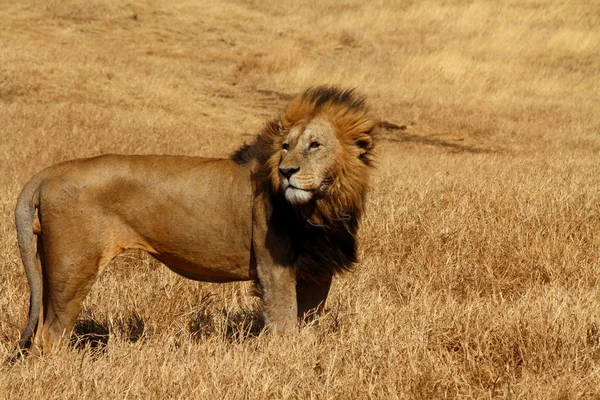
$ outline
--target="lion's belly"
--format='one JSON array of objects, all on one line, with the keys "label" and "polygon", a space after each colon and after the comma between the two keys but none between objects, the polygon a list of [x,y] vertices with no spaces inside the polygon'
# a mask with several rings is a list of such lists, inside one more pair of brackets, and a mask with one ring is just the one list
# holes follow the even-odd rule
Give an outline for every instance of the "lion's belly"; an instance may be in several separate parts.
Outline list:
[{"label": "lion's belly", "polygon": [[173,271],[187,278],[200,281],[213,282],[228,282],[244,280],[250,280],[250,275],[249,266],[238,262],[245,259],[245,254],[240,254],[231,258],[231,262],[227,264],[225,268],[218,268],[217,264],[209,265],[203,265],[179,258],[177,255],[169,254],[155,254],[154,257]]}]

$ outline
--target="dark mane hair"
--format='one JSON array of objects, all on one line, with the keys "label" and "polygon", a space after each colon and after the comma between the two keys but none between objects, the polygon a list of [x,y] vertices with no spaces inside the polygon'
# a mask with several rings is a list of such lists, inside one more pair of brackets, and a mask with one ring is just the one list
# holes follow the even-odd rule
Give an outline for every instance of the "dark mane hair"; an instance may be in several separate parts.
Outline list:
[{"label": "dark mane hair", "polygon": [[[341,89],[335,86],[317,86],[309,89],[294,98],[280,117],[267,122],[252,144],[244,144],[230,158],[241,165],[249,165],[253,172],[253,178],[259,191],[268,194],[271,202],[270,228],[290,239],[292,263],[300,275],[306,279],[315,279],[349,269],[356,261],[356,236],[359,222],[364,210],[366,193],[368,189],[369,171],[373,165],[374,129],[376,122],[370,115],[365,99],[353,89]],[[293,206],[286,201],[280,189],[280,179],[278,169],[281,147],[287,133],[299,121],[307,121],[317,117],[324,117],[331,123],[343,149],[343,155],[336,161],[335,170],[331,177],[332,183],[322,195],[301,206]]]}]

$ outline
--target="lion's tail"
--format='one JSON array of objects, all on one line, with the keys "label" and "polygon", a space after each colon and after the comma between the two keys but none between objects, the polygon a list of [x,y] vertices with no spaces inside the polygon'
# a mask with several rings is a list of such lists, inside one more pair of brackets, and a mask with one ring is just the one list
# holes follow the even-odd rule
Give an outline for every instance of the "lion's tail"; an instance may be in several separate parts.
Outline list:
[{"label": "lion's tail", "polygon": [[29,316],[27,324],[23,331],[18,345],[20,350],[28,349],[32,343],[32,339],[40,317],[41,313],[43,289],[43,282],[42,267],[38,251],[38,236],[41,232],[41,227],[36,212],[39,206],[39,191],[40,185],[43,179],[42,174],[38,174],[31,179],[24,187],[18,199],[15,214],[15,218],[18,242],[19,247],[22,260],[30,288],[30,301]]}]

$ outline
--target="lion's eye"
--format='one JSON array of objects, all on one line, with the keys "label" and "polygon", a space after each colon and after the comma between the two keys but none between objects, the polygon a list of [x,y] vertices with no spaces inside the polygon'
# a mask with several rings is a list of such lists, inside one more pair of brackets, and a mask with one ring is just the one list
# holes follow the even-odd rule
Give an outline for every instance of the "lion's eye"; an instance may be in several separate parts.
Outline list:
[{"label": "lion's eye", "polygon": [[288,143],[284,143],[282,147],[284,151],[285,149],[286,151],[289,150],[289,145]]},{"label": "lion's eye", "polygon": [[317,148],[321,146],[321,144],[315,141],[314,141],[310,143],[310,148],[313,149]]}]

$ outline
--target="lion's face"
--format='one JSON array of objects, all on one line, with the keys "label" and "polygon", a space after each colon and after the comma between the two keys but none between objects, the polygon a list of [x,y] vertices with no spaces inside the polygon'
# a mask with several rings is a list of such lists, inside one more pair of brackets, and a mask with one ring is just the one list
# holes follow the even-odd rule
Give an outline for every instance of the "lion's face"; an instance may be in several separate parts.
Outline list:
[{"label": "lion's face", "polygon": [[231,156],[238,164],[252,166],[257,187],[274,195],[283,195],[287,202],[295,207],[303,219],[314,225],[324,226],[352,224],[356,225],[364,208],[364,201],[369,181],[369,171],[372,166],[376,122],[370,115],[363,97],[358,95],[352,90],[341,90],[335,87],[319,86],[310,89],[294,98],[280,117],[268,122],[253,144],[244,146]]},{"label": "lion's face", "polygon": [[278,169],[280,185],[287,201],[295,205],[306,204],[317,194],[325,191],[332,182],[332,171],[337,159],[341,145],[330,122],[322,118],[309,121],[301,121],[295,124],[283,138],[280,151],[280,158]]}]

